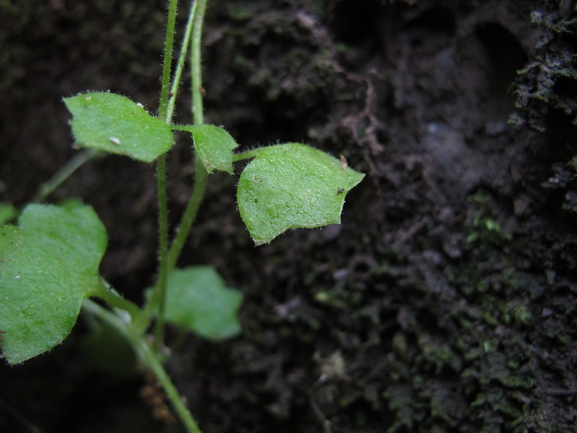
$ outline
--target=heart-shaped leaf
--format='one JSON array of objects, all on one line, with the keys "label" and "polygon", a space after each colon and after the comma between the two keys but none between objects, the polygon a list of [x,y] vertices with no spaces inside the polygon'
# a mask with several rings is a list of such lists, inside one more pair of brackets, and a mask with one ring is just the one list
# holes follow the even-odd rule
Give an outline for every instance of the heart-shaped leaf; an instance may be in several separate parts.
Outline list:
[{"label": "heart-shaped leaf", "polygon": [[211,266],[195,266],[182,269],[174,269],[168,277],[166,308],[165,314],[166,320],[187,329],[191,330],[205,338],[215,340],[223,339],[237,335],[242,330],[236,316],[242,302],[243,294],[238,290],[226,287],[226,283]]},{"label": "heart-shaped leaf", "polygon": [[91,295],[101,284],[98,272],[98,267],[107,245],[107,237],[105,228],[92,208],[85,206],[70,210],[50,205],[31,204],[22,212],[18,226],[7,225],[0,227],[0,345],[6,359],[12,364],[18,363],[47,351],[61,342],[70,332],[78,316],[83,299]]},{"label": "heart-shaped leaf", "polygon": [[78,146],[97,149],[116,154],[125,155],[144,162],[151,162],[159,156],[165,153],[172,147],[174,140],[171,128],[162,120],[152,116],[140,105],[127,98],[117,94],[102,92],[92,92],[64,99],[66,106],[73,115],[71,126]]},{"label": "heart-shaped leaf", "polygon": [[215,170],[223,171],[232,174],[233,170],[233,156],[232,152],[238,145],[234,139],[227,131],[222,128],[212,125],[202,124],[204,125],[177,126],[173,126],[174,129],[190,132],[193,136],[194,146],[197,153],[203,162],[208,173],[210,173]]},{"label": "heart-shaped leaf", "polygon": [[364,175],[349,168],[344,160],[339,160],[323,152],[303,144],[291,143],[263,148],[254,160],[246,166],[239,180],[237,197],[240,214],[256,245],[267,243],[288,229],[321,227],[327,225],[340,223],[340,218],[346,194],[363,179]]}]

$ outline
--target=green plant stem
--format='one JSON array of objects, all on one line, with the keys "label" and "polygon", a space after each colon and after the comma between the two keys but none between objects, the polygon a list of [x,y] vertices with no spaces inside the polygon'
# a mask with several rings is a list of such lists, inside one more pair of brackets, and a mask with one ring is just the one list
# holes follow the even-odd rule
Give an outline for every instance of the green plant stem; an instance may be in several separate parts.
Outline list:
[{"label": "green plant stem", "polygon": [[[195,154],[195,183],[194,190],[178,228],[170,250],[168,264],[169,270],[175,266],[189,233],[206,190],[208,174],[204,165],[198,156]],[[195,4],[196,8],[194,19],[191,49],[192,80],[193,120],[195,125],[202,125],[204,121],[202,91],[202,64],[201,59],[202,43],[201,45],[203,22],[207,4],[207,0],[197,0]]]},{"label": "green plant stem", "polygon": [[142,335],[124,321],[119,316],[108,310],[89,300],[85,300],[83,304],[83,308],[116,329],[133,347],[143,364],[152,371],[162,386],[181,420],[186,427],[189,433],[201,433],[201,432],[178,392],[163,367],[156,354],[151,348]]},{"label": "green plant stem", "polygon": [[[164,323],[167,277],[168,239],[168,219],[166,185],[166,155],[161,155],[157,160],[158,215],[159,229],[159,270],[158,283],[155,288],[159,293],[158,314],[155,327],[154,334],[153,346],[157,351],[162,344]],[[165,43],[163,70],[161,84],[161,94],[159,112],[159,118],[164,119],[168,125],[171,119],[168,116],[168,102],[173,48],[177,6],[178,0],[169,0],[169,7]]]},{"label": "green plant stem", "polygon": [[168,110],[168,102],[171,83],[171,72],[173,52],[175,28],[177,8],[178,0],[169,0],[169,6],[164,50],[163,69],[161,83],[161,93],[159,111],[159,118],[164,119],[167,124],[170,124],[170,120],[167,116]]},{"label": "green plant stem", "polygon": [[[174,106],[181,78],[183,67],[188,54],[188,48],[192,33],[192,28],[194,20],[194,16],[196,9],[196,2],[192,0],[184,37],[181,43],[181,49],[176,69],[172,80],[171,95],[168,103],[166,119],[172,119],[174,110]],[[154,311],[157,307],[160,300],[158,285],[158,280],[152,294],[147,303],[144,312],[135,324],[136,329],[139,329],[139,332],[144,332],[149,325]],[[170,267],[168,265],[167,272]]]},{"label": "green plant stem", "polygon": [[94,295],[99,297],[112,306],[123,310],[128,312],[131,316],[133,322],[139,320],[142,315],[142,310],[135,304],[129,301],[118,294],[105,280],[101,278],[101,285],[96,288]]},{"label": "green plant stem", "polygon": [[159,274],[157,284],[154,291],[158,291],[158,313],[154,333],[153,347],[158,350],[162,344],[165,312],[167,279],[168,269],[168,216],[167,205],[166,182],[166,156],[162,155],[157,162],[157,172],[159,224]]},{"label": "green plant stem", "polygon": [[[192,34],[193,22],[197,3],[192,0],[184,36],[181,45],[181,49],[172,82],[164,80],[165,74],[170,75],[170,66],[171,62],[163,64],[163,85],[162,89],[167,89],[170,85],[170,92],[166,92],[166,96],[161,94],[161,107],[163,98],[164,97],[168,98],[165,120],[170,124],[174,111],[174,107],[183,70],[188,51],[188,47]],[[48,181],[40,185],[37,192],[33,197],[30,202],[35,203],[42,202],[59,186],[65,181],[80,167],[87,162],[99,156],[104,155],[104,152],[94,149],[87,149],[77,154]],[[167,35],[170,30],[172,37],[170,56],[172,62],[172,48],[174,37],[175,20],[171,20],[174,25],[170,26],[170,14],[173,13],[175,18],[176,4],[178,2],[173,2],[175,5],[169,5],[169,24],[167,26]],[[171,6],[174,8],[170,11]],[[162,107],[159,111],[163,111]]]},{"label": "green plant stem", "polygon": [[169,96],[170,96],[168,104],[167,119],[171,122],[173,114],[179,86],[183,70],[188,51],[188,46],[191,38],[194,18],[196,10],[196,1],[192,0],[184,36],[181,44],[181,48],[177,65],[172,81],[171,90]]},{"label": "green plant stem", "polygon": [[237,162],[243,160],[254,158],[256,157],[261,150],[261,148],[257,148],[259,149],[255,149],[248,151],[242,152],[237,154],[233,154],[233,162]]},{"label": "green plant stem", "polygon": [[90,313],[115,328],[128,342],[134,346],[135,340],[135,335],[130,332],[128,328],[128,324],[118,315],[107,309],[102,307],[95,302],[89,299],[85,299],[81,308],[85,311]]},{"label": "green plant stem", "polygon": [[65,181],[79,168],[84,164],[98,156],[104,153],[96,149],[87,149],[77,154],[72,158],[50,179],[46,183],[41,184],[31,201],[33,203],[38,203],[43,201],[58,187]]},{"label": "green plant stem", "polygon": [[184,403],[182,398],[173,384],[156,355],[151,349],[147,342],[142,339],[140,339],[139,351],[142,356],[143,363],[152,370],[158,380],[162,386],[177,413],[189,432],[190,433],[201,433],[201,432],[185,404]]},{"label": "green plant stem", "polygon": [[202,86],[202,71],[201,54],[202,44],[201,46],[203,24],[205,12],[206,10],[207,0],[197,0],[197,10],[195,14],[194,21],[191,52],[192,81],[193,115],[194,125],[200,125],[204,123],[203,104],[203,94],[204,90]]},{"label": "green plant stem", "polygon": [[169,271],[173,269],[176,263],[184,245],[196,216],[206,190],[208,175],[205,167],[200,158],[195,157],[195,181],[194,190],[178,228],[176,235],[170,249],[168,261],[168,265]]}]

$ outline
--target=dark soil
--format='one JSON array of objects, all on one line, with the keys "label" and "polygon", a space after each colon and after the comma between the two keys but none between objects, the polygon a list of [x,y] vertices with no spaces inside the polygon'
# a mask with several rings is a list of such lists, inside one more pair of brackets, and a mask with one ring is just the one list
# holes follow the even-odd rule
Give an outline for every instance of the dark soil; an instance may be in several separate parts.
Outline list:
[{"label": "dark soil", "polygon": [[[350,165],[368,176],[347,198],[342,225],[312,231],[296,230],[255,249],[235,209],[235,176],[216,175],[180,265],[211,264],[246,296],[241,312],[243,335],[218,345],[191,336],[174,353],[167,367],[205,433],[244,432],[577,432],[577,325],[575,315],[577,288],[577,184],[575,177],[577,86],[574,2],[551,0],[245,0],[212,0],[207,18],[205,44],[206,122],[224,125],[244,148],[276,142],[302,141],[346,159]],[[74,154],[62,97],[86,90],[106,89],[129,96],[153,110],[157,102],[165,13],[163,0],[55,1],[0,2],[0,200],[25,205],[37,188]],[[181,427],[153,420],[152,411],[139,396],[144,378],[117,379],[96,370],[80,349],[85,327],[81,321],[68,340],[50,353],[16,367],[0,366],[0,432],[175,432]],[[52,203],[76,195],[94,207],[107,227],[111,242],[101,272],[116,288],[137,302],[156,272],[156,224],[154,167],[111,156],[85,165],[49,198]],[[189,139],[183,135],[169,157],[171,220],[175,226],[192,189]],[[176,121],[188,122],[189,98],[183,94]]]}]

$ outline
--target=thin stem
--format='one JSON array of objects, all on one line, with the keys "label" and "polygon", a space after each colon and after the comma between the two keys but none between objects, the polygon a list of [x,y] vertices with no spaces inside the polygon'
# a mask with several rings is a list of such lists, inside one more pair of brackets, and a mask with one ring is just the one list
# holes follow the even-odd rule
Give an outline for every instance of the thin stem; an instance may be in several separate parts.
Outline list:
[{"label": "thin stem", "polygon": [[237,154],[233,154],[233,162],[236,162],[248,159],[255,158],[262,149],[263,148],[259,148],[248,151],[242,152]]},{"label": "thin stem", "polygon": [[112,306],[123,310],[128,312],[134,321],[138,320],[142,314],[142,310],[135,304],[131,302],[124,298],[115,291],[105,280],[101,278],[101,285],[96,288],[94,292],[94,295],[99,297]]},{"label": "thin stem", "polygon": [[115,314],[111,311],[99,305],[90,299],[85,299],[82,305],[82,309],[92,314],[113,327],[123,335],[128,342],[132,344],[135,342],[134,337],[129,331],[126,323],[122,319],[122,318]]},{"label": "thin stem", "polygon": [[[203,188],[200,182],[195,183],[195,189],[180,223],[178,231],[167,258],[167,275],[174,268],[179,255],[182,249],[191,225],[194,221],[203,194],[206,189],[206,179]],[[159,279],[153,289],[151,295],[146,304],[142,315],[135,323],[135,328],[140,332],[144,332],[148,327],[156,309],[160,309],[163,295],[159,288],[161,283]],[[157,311],[157,320],[155,330],[155,338],[158,327],[160,313]],[[192,198],[201,196],[195,200]]]},{"label": "thin stem", "polygon": [[151,348],[140,333],[136,332],[130,325],[126,323],[117,315],[107,310],[90,300],[85,300],[83,304],[83,309],[98,317],[103,321],[116,329],[133,347],[144,365],[152,371],[164,389],[173,406],[189,433],[201,433],[201,432],[178,392],[163,367],[156,354]]},{"label": "thin stem", "polygon": [[194,20],[191,55],[192,75],[193,118],[195,125],[200,125],[204,123],[203,104],[203,94],[204,90],[202,86],[202,74],[201,51],[202,47],[201,43],[203,23],[207,4],[207,0],[197,0],[197,9]]},{"label": "thin stem", "polygon": [[43,201],[57,188],[65,181],[79,168],[84,164],[98,156],[104,153],[96,149],[87,149],[77,154],[72,158],[55,174],[45,183],[41,184],[31,201],[33,203],[38,203]]},{"label": "thin stem", "polygon": [[162,345],[164,323],[167,279],[168,269],[168,217],[167,204],[166,181],[166,154],[158,158],[157,165],[158,204],[159,210],[159,250],[160,270],[155,291],[158,291],[158,313],[154,333],[154,346],[156,350]]},{"label": "thin stem", "polygon": [[181,44],[181,48],[177,65],[172,81],[172,85],[168,105],[167,119],[170,124],[173,115],[176,99],[184,65],[188,51],[188,46],[191,38],[193,25],[193,21],[196,10],[196,2],[193,0],[189,13],[184,36]]},{"label": "thin stem", "polygon": [[171,82],[170,84],[172,62],[174,41],[175,28],[177,9],[178,0],[169,0],[169,6],[164,50],[163,69],[161,83],[161,94],[159,112],[159,117],[165,120],[168,125],[171,120],[167,118],[168,108],[168,101]]},{"label": "thin stem", "polygon": [[181,221],[177,232],[169,252],[168,265],[169,270],[173,269],[184,246],[186,240],[196,216],[206,190],[208,174],[205,167],[200,158],[195,157],[195,181],[194,190]]},{"label": "thin stem", "polygon": [[184,425],[185,425],[189,433],[201,433],[201,432],[173,383],[155,354],[147,343],[142,338],[140,341],[139,352],[141,353],[144,364],[151,369],[162,386]]},{"label": "thin stem", "polygon": [[[195,183],[194,190],[178,228],[169,253],[168,266],[169,270],[175,266],[189,233],[206,190],[208,174],[204,165],[198,156],[195,154]],[[201,54],[202,46],[201,42],[202,38],[202,28],[207,4],[207,0],[197,0],[193,29],[191,51],[192,79],[193,119],[195,125],[201,125],[204,121],[203,106],[202,71]]]},{"label": "thin stem", "polygon": [[[164,321],[167,278],[168,238],[168,218],[166,184],[166,155],[161,155],[157,160],[157,172],[159,239],[159,274],[157,288],[159,295],[159,309],[154,334],[154,346],[157,351],[162,344]],[[171,119],[168,116],[168,100],[174,39],[177,6],[178,0],[169,0],[169,6],[167,27],[166,31],[163,70],[161,85],[161,95],[159,111],[159,118],[164,119],[168,125]]]},{"label": "thin stem", "polygon": [[[194,20],[194,16],[196,9],[196,2],[192,0],[184,36],[181,45],[181,49],[176,69],[172,81],[172,85],[168,105],[166,118],[170,122],[172,118],[177,94],[185,61],[188,53],[188,48],[192,34],[192,28]],[[145,308],[144,314],[142,314],[139,320],[135,322],[135,327],[140,332],[144,332],[149,325],[155,308],[157,308],[160,298],[157,287],[159,282],[158,280],[152,295],[148,301]],[[167,271],[171,268],[169,265]],[[172,129],[178,129],[174,127]]]}]

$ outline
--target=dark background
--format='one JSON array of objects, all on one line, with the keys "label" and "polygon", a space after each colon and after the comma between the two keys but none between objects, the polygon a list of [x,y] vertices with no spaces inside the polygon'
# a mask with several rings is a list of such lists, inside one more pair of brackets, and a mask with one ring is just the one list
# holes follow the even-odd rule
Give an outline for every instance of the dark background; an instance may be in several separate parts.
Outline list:
[{"label": "dark background", "polygon": [[[279,142],[305,142],[348,160],[350,166],[368,175],[347,197],[342,225],[316,230],[296,230],[255,249],[238,215],[235,200],[236,176],[215,175],[180,264],[211,264],[246,297],[240,314],[243,335],[218,345],[191,336],[175,350],[167,368],[205,432],[575,432],[576,358],[575,293],[577,185],[574,178],[576,86],[574,2],[551,0],[285,0],[210,1],[205,29],[204,72],[206,122],[225,126],[244,148]],[[129,96],[154,112],[157,105],[166,6],[164,1],[9,1],[0,1],[0,200],[21,205],[74,154],[63,98],[85,90],[107,90]],[[122,380],[98,371],[81,348],[87,329],[82,317],[68,340],[53,351],[16,367],[0,366],[0,432],[181,432],[180,427],[153,420],[152,411],[138,394],[147,381],[140,375]],[[85,165],[49,198],[52,203],[74,195],[94,207],[108,229],[110,243],[100,271],[118,290],[137,302],[156,274],[156,200],[154,166],[111,155]],[[183,134],[169,156],[170,218],[176,226],[192,188],[190,140]],[[189,122],[188,80],[185,76],[176,121]],[[181,31],[189,5],[181,4]]]}]

